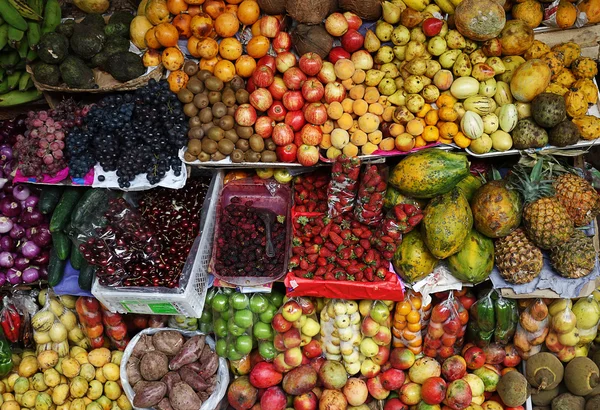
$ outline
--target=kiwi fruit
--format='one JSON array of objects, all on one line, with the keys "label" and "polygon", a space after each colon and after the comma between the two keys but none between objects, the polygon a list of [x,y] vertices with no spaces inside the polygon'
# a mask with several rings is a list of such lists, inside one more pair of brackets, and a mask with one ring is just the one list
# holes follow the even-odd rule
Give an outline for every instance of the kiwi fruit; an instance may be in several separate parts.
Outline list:
[{"label": "kiwi fruit", "polygon": [[185,151],[190,153],[194,156],[198,156],[202,151],[202,144],[200,140],[196,139],[193,139],[188,142],[188,149],[189,150]]},{"label": "kiwi fruit", "polygon": [[198,79],[204,82],[207,79],[212,76],[212,73],[210,71],[204,70],[200,70],[196,75]]},{"label": "kiwi fruit", "polygon": [[227,108],[225,104],[223,102],[219,101],[220,102],[216,102],[212,107],[212,110],[213,116],[217,118],[221,118],[227,114]]},{"label": "kiwi fruit", "polygon": [[552,400],[559,395],[560,391],[558,386],[553,389],[547,390],[542,390],[538,392],[531,395],[533,405],[546,406],[550,405]]},{"label": "kiwi fruit", "polygon": [[233,117],[229,115],[224,115],[226,116],[221,117],[219,122],[219,126],[225,131],[228,131],[233,129],[235,122],[234,118]]},{"label": "kiwi fruit", "polygon": [[244,139],[239,139],[235,144],[236,148],[241,151],[244,152],[248,151],[250,147],[249,144],[248,140]]},{"label": "kiwi fruit", "polygon": [[235,146],[233,142],[228,139],[224,138],[218,142],[218,150],[225,155],[229,155],[234,150]]},{"label": "kiwi fruit", "polygon": [[216,76],[211,75],[203,81],[207,89],[211,91],[220,91],[224,88],[224,84],[222,80],[216,77]]},{"label": "kiwi fruit", "polygon": [[247,90],[243,89],[238,89],[240,90],[237,90],[235,95],[237,103],[239,104],[243,104],[248,103],[249,99],[249,94]]},{"label": "kiwi fruit", "polygon": [[222,101],[227,107],[231,107],[237,103],[235,93],[232,89],[228,89],[223,91],[222,96]]},{"label": "kiwi fruit", "polygon": [[239,163],[243,161],[244,159],[244,152],[238,149],[236,149],[232,151],[231,155],[231,159],[233,163]]},{"label": "kiwi fruit", "polygon": [[568,393],[563,393],[557,397],[552,400],[551,407],[552,410],[584,410],[585,400],[583,397],[579,397]]},{"label": "kiwi fruit", "polygon": [[585,407],[585,410],[596,410],[600,409],[600,395],[596,395],[592,397],[587,399]]},{"label": "kiwi fruit", "polygon": [[210,122],[204,123],[203,123],[201,127],[206,135],[206,133],[207,133],[210,128],[214,126],[213,122],[211,120]]},{"label": "kiwi fruit", "polygon": [[563,379],[564,373],[564,367],[558,358],[552,354],[547,352],[541,352],[531,356],[527,362],[526,371],[526,378],[528,383],[534,388],[540,390],[550,390],[556,388]]},{"label": "kiwi fruit", "polygon": [[220,161],[226,158],[226,156],[222,153],[218,151],[211,155],[211,160],[214,161]]},{"label": "kiwi fruit", "polygon": [[197,156],[191,154],[189,150],[189,148],[184,154],[184,160],[188,162],[193,162],[197,160]]},{"label": "kiwi fruit", "polygon": [[275,151],[277,147],[276,145],[271,138],[269,138],[264,141],[266,150],[273,151]]},{"label": "kiwi fruit", "polygon": [[186,88],[182,88],[177,94],[179,101],[185,104],[189,103],[193,101],[194,95],[191,91]]},{"label": "kiwi fruit", "polygon": [[520,406],[525,403],[529,395],[528,390],[528,384],[526,379],[519,371],[511,371],[502,376],[497,386],[497,391],[505,405],[512,407]]},{"label": "kiwi fruit", "polygon": [[184,63],[183,67],[183,71],[190,77],[196,75],[199,69],[198,64],[193,61],[189,60]]},{"label": "kiwi fruit", "polygon": [[202,109],[206,107],[208,107],[209,102],[207,94],[203,93],[198,93],[200,94],[196,94],[193,100],[194,105],[200,109]]},{"label": "kiwi fruit", "polygon": [[568,363],[565,369],[565,385],[570,392],[578,396],[584,396],[590,393],[598,384],[600,371],[597,365],[590,359],[586,357],[576,357]]},{"label": "kiwi fruit", "polygon": [[213,116],[212,111],[210,107],[205,107],[199,112],[198,116],[203,124],[209,123],[213,120]]},{"label": "kiwi fruit", "polygon": [[191,77],[188,81],[186,85],[187,90],[188,90],[194,94],[198,94],[203,92],[205,87],[203,83],[199,79],[195,77]]},{"label": "kiwi fruit", "polygon": [[203,152],[198,156],[198,160],[202,161],[200,162],[205,162],[210,161],[211,158],[209,154],[205,152]]},{"label": "kiwi fruit", "polygon": [[199,117],[195,116],[191,118],[190,118],[188,122],[189,127],[192,128],[201,126],[202,123]]},{"label": "kiwi fruit", "polygon": [[193,103],[188,103],[184,105],[183,110],[184,114],[189,117],[194,117],[197,115],[199,110],[198,109]]},{"label": "kiwi fruit", "polygon": [[258,152],[262,152],[264,149],[264,139],[258,135],[256,134],[255,134],[250,137],[249,141],[250,147],[253,151]]},{"label": "kiwi fruit", "polygon": [[230,85],[233,90],[236,91],[240,89],[245,88],[245,82],[243,78],[237,75],[233,77],[234,78],[230,81]]},{"label": "kiwi fruit", "polygon": [[275,162],[277,161],[277,157],[275,152],[270,150],[265,150],[261,152],[261,161],[263,162],[270,163]]},{"label": "kiwi fruit", "polygon": [[551,407],[549,406],[535,406],[531,409],[534,410],[551,410]]},{"label": "kiwi fruit", "polygon": [[204,135],[204,130],[200,127],[193,127],[195,128],[191,128],[188,132],[188,137],[191,139],[202,139],[202,138]]},{"label": "kiwi fruit", "polygon": [[237,125],[236,128],[237,135],[241,138],[246,139],[248,139],[253,135],[254,131],[252,127],[246,127]]},{"label": "kiwi fruit", "polygon": [[233,142],[234,144],[240,139],[235,131],[236,130],[226,130],[224,133],[224,137],[229,140]]},{"label": "kiwi fruit", "polygon": [[260,153],[252,151],[253,150],[249,150],[245,152],[244,157],[245,162],[259,162],[261,157],[260,154]]},{"label": "kiwi fruit", "polygon": [[208,138],[209,138],[217,142],[222,140],[224,137],[224,131],[218,127],[214,126],[208,130],[207,134]]},{"label": "kiwi fruit", "polygon": [[211,154],[215,153],[217,150],[217,143],[213,140],[208,138],[204,138],[202,141],[202,151]]},{"label": "kiwi fruit", "polygon": [[210,104],[216,104],[217,102],[221,102],[221,93],[217,91],[211,91],[208,93],[208,97]]}]

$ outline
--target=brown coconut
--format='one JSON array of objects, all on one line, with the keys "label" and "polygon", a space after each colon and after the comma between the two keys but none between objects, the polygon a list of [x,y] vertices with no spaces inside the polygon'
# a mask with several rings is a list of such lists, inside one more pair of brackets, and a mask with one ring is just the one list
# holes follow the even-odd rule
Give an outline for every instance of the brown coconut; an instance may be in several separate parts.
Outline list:
[{"label": "brown coconut", "polygon": [[257,0],[259,6],[261,11],[266,14],[271,15],[276,15],[285,14],[286,8],[286,0]]},{"label": "brown coconut", "polygon": [[382,16],[382,11],[381,2],[378,0],[339,0],[339,6],[342,10],[347,11],[353,12],[363,19],[368,20],[377,20]]},{"label": "brown coconut", "polygon": [[333,46],[333,37],[320,25],[311,26],[299,23],[292,33],[292,40],[298,54],[299,56],[309,52],[314,52],[323,58],[325,58],[331,50]]},{"label": "brown coconut", "polygon": [[287,0],[286,5],[287,13],[294,19],[300,23],[309,24],[320,24],[327,16],[330,12],[336,8],[337,0]]}]

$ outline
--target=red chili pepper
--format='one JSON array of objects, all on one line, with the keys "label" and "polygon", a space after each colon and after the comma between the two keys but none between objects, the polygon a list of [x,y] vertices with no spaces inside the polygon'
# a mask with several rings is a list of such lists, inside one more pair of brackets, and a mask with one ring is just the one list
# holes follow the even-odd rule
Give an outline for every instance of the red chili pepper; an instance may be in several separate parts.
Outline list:
[{"label": "red chili pepper", "polygon": [[21,333],[21,328],[22,320],[20,315],[18,311],[15,306],[11,303],[5,305],[2,311],[2,315],[1,320],[2,327],[7,338],[11,343],[15,343],[19,341]]}]

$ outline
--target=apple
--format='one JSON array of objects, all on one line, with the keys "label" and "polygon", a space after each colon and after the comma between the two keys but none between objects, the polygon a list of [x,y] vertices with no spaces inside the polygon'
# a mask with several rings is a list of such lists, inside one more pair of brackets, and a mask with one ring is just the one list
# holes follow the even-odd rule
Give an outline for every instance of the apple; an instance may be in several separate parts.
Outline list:
[{"label": "apple", "polygon": [[283,338],[283,334],[281,333],[276,333],[273,340],[273,344],[275,349],[280,352],[284,352],[286,349]]},{"label": "apple", "polygon": [[280,21],[274,16],[268,15],[264,15],[260,20],[260,33],[264,36],[270,38],[275,38],[280,30]]},{"label": "apple", "polygon": [[367,379],[367,386],[369,394],[376,400],[383,400],[389,396],[390,391],[384,388],[382,384],[380,379],[381,375],[371,378]]},{"label": "apple", "polygon": [[345,51],[352,53],[362,48],[364,41],[364,36],[354,29],[349,29],[341,38],[341,44]]},{"label": "apple", "polygon": [[300,90],[303,84],[307,79],[306,73],[305,75],[299,67],[291,67],[287,69],[283,75],[283,79],[285,84],[288,89],[293,90]]},{"label": "apple", "polygon": [[365,403],[368,397],[369,393],[367,385],[364,381],[360,379],[355,377],[348,378],[348,380],[342,390],[343,393],[347,400],[349,405],[354,406],[359,406]]},{"label": "apple", "polygon": [[299,347],[301,343],[301,335],[299,329],[295,328],[292,328],[283,334],[283,338],[284,346],[288,349],[296,347]]},{"label": "apple", "polygon": [[257,66],[251,77],[254,85],[259,88],[264,88],[269,87],[274,80],[274,72],[270,66],[265,65],[263,66]]},{"label": "apple", "polygon": [[323,98],[325,91],[323,84],[315,78],[309,78],[303,85],[301,91],[303,96],[306,101],[310,103],[319,101]]},{"label": "apple", "polygon": [[345,34],[348,30],[348,22],[342,13],[336,12],[330,14],[325,21],[325,28],[327,32],[331,35],[335,37],[339,37]]},{"label": "apple", "polygon": [[436,304],[432,310],[431,319],[431,321],[442,324],[448,320],[450,316],[450,309],[446,305],[438,304],[437,306]]},{"label": "apple", "polygon": [[258,88],[250,94],[249,99],[250,104],[257,110],[264,112],[268,111],[273,102],[273,99],[269,91],[265,88]]},{"label": "apple", "polygon": [[310,166],[314,165],[318,162],[319,158],[319,152],[317,147],[304,144],[298,148],[297,158],[298,156],[298,161],[301,165],[306,166]]},{"label": "apple", "polygon": [[274,79],[270,86],[269,85],[268,89],[272,96],[274,100],[281,100],[283,97],[284,93],[288,90],[284,83],[282,78],[277,76]]},{"label": "apple", "polygon": [[257,63],[256,67],[267,66],[271,69],[274,74],[276,70],[275,58],[272,56],[267,54],[258,60]]},{"label": "apple", "polygon": [[394,369],[406,370],[410,368],[414,364],[415,360],[415,356],[413,352],[407,348],[402,347],[400,348],[394,348],[390,353],[390,363]]},{"label": "apple", "polygon": [[292,322],[286,320],[282,313],[277,313],[273,318],[272,322],[272,326],[275,331],[280,333],[284,333],[289,330],[290,330],[292,326]]},{"label": "apple", "polygon": [[453,318],[448,320],[442,325],[444,332],[450,335],[458,335],[461,330],[462,326],[457,316]]},{"label": "apple", "polygon": [[409,406],[417,405],[421,400],[421,385],[413,382],[410,382],[405,384],[401,387],[399,392],[400,400],[405,404]]},{"label": "apple", "polygon": [[279,122],[283,121],[287,112],[287,111],[282,102],[280,101],[274,101],[267,113],[268,116],[274,121]]},{"label": "apple", "polygon": [[383,410],[407,410],[409,409],[407,405],[403,403],[402,402],[399,398],[394,398],[387,400],[384,406]]},{"label": "apple", "polygon": [[379,325],[385,326],[389,317],[390,317],[390,312],[386,304],[380,301],[376,301],[370,311],[370,315]]},{"label": "apple", "polygon": [[506,367],[514,367],[518,366],[521,361],[521,358],[518,353],[514,345],[510,344],[505,346],[505,350],[506,354],[504,359],[503,364]]},{"label": "apple", "polygon": [[377,345],[382,346],[386,346],[390,344],[392,340],[392,334],[389,328],[385,326],[381,326],[378,332],[373,338],[374,341]]},{"label": "apple", "polygon": [[335,82],[338,79],[335,73],[334,64],[329,61],[322,62],[322,66],[317,76],[317,77],[322,83],[326,84]]},{"label": "apple", "polygon": [[487,346],[483,348],[483,351],[486,359],[486,363],[491,364],[499,364],[503,362],[506,356],[506,352],[503,346],[502,346],[497,343],[492,343]]},{"label": "apple", "polygon": [[433,17],[429,17],[424,20],[422,24],[422,30],[424,34],[428,37],[432,37],[437,35],[441,32],[444,22],[443,20]]},{"label": "apple", "polygon": [[373,357],[377,354],[379,347],[373,340],[372,338],[365,337],[361,342],[360,345],[360,351],[365,357],[369,358]]},{"label": "apple", "polygon": [[313,337],[317,335],[320,331],[320,327],[319,322],[310,317],[302,316],[306,318],[305,322],[301,328],[301,333],[309,337]]},{"label": "apple", "polygon": [[[303,111],[299,110],[292,111],[287,111],[284,122],[291,127],[294,132],[299,132],[305,124],[306,122]],[[298,146],[302,145],[302,141],[300,137],[299,143]]]},{"label": "apple", "polygon": [[321,69],[323,65],[323,61],[319,55],[313,52],[309,52],[301,56],[299,60],[299,66],[302,71],[308,76],[316,76]]},{"label": "apple", "polygon": [[[294,140],[294,136],[292,128],[288,125],[284,123],[277,123],[274,127],[271,136],[274,143],[278,146],[285,146],[292,143]],[[289,312],[284,309],[282,312],[283,318],[293,323],[294,321],[299,319],[302,314],[302,310],[298,307],[298,311]],[[297,318],[294,320],[288,320],[288,318]],[[292,302],[295,303],[297,307],[298,305],[296,302]]]},{"label": "apple", "polygon": [[359,30],[362,25],[362,19],[356,14],[352,12],[347,11],[343,13],[343,14],[348,24],[348,28],[350,29]]},{"label": "apple", "polygon": [[254,126],[255,133],[261,136],[262,138],[267,139],[271,136],[275,123],[272,119],[267,116],[260,116],[257,120]]},{"label": "apple", "polygon": [[342,84],[338,82],[332,82],[326,84],[324,97],[326,102],[330,104],[333,102],[341,102],[345,99],[346,95],[346,90]]},{"label": "apple", "polygon": [[362,321],[361,328],[361,333],[366,337],[372,337],[376,335],[379,331],[380,325],[376,322],[369,316],[368,316]]},{"label": "apple", "polygon": [[290,111],[294,111],[301,110],[304,105],[304,99],[302,95],[301,91],[296,91],[290,90],[283,93],[282,101],[286,109]]},{"label": "apple", "polygon": [[315,339],[314,339],[309,342],[309,343],[302,347],[302,349],[304,356],[310,359],[312,359],[320,356],[323,352],[322,346],[320,341]]},{"label": "apple", "polygon": [[315,305],[311,300],[303,298],[299,303],[302,309],[304,315],[310,315],[314,313],[315,313],[316,309]]},{"label": "apple", "polygon": [[402,370],[390,368],[379,375],[381,382],[382,386],[387,390],[396,390],[400,388],[405,382],[406,378],[405,374]]},{"label": "apple", "polygon": [[[327,108],[325,105],[318,102],[312,102],[305,106],[304,111],[304,116],[307,122],[314,125],[324,125],[328,118]],[[320,127],[318,127],[318,128],[320,132]]]},{"label": "apple", "polygon": [[445,398],[447,384],[441,377],[432,377],[424,381],[421,387],[421,392],[422,400],[429,405],[433,405],[440,404]]},{"label": "apple", "polygon": [[427,330],[427,333],[431,338],[436,339],[441,339],[445,333],[443,327],[442,323],[435,322],[431,320]]},{"label": "apple", "polygon": [[285,362],[285,357],[284,353],[280,353],[274,358],[273,363],[274,368],[277,372],[284,373],[290,371],[293,367],[289,365]]},{"label": "apple", "polygon": [[293,347],[284,352],[284,360],[286,364],[294,368],[300,366],[302,363],[303,357],[302,352],[300,347]]},{"label": "apple", "polygon": [[325,357],[319,356],[312,359],[309,364],[318,374],[319,372],[319,371],[322,366],[326,361]]},{"label": "apple", "polygon": [[290,68],[296,66],[296,58],[294,54],[288,51],[285,51],[278,54],[276,58],[276,67],[279,72],[284,73]]},{"label": "apple", "polygon": [[292,40],[290,34],[285,31],[280,31],[275,37],[272,42],[273,48],[276,53],[281,53],[286,51],[290,51],[292,44]]},{"label": "apple", "polygon": [[390,348],[387,346],[379,346],[379,351],[372,359],[375,364],[382,366],[388,363],[389,358],[390,354]]},{"label": "apple", "polygon": [[467,366],[471,370],[475,370],[480,368],[484,366],[486,359],[484,351],[480,347],[473,346],[465,351],[464,356]]},{"label": "apple", "polygon": [[234,115],[236,123],[241,126],[250,126],[254,125],[257,119],[257,114],[255,109],[252,105],[248,104],[241,104],[236,110]]},{"label": "apple", "polygon": [[294,410],[317,410],[318,406],[318,397],[314,392],[310,391],[309,392],[302,394],[298,396],[294,396],[293,401]]},{"label": "apple", "polygon": [[469,385],[465,380],[460,379],[451,382],[447,387],[446,392],[445,398],[445,402],[450,408],[455,409],[463,409],[469,406],[472,400],[472,394],[471,389]]},{"label": "apple", "polygon": [[465,359],[461,356],[455,355],[446,359],[442,364],[442,375],[446,380],[450,382],[462,378],[466,374],[467,370],[467,365]]},{"label": "apple", "polygon": [[329,61],[334,64],[339,60],[344,59],[350,59],[351,55],[351,53],[343,48],[338,46],[339,47],[336,47],[332,48],[328,55],[328,61]]},{"label": "apple", "polygon": [[373,362],[371,359],[366,359],[364,360],[363,360],[360,367],[360,371],[363,376],[369,378],[377,376],[380,373],[381,367]]}]

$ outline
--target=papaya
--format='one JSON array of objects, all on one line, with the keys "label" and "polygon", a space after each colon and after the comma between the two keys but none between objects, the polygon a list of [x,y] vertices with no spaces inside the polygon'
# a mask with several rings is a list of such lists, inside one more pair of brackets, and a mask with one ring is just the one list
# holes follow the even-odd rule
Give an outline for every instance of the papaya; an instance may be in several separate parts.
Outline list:
[{"label": "papaya", "polygon": [[481,282],[487,278],[492,271],[494,264],[494,248],[493,241],[475,230],[476,229],[472,229],[463,246],[458,252],[447,258],[447,265],[453,276],[462,281],[475,284]]},{"label": "papaya", "polygon": [[390,173],[389,184],[404,194],[416,198],[432,198],[451,191],[459,181],[469,175],[469,163],[466,155],[449,152],[437,149],[426,149],[407,156],[398,163]]},{"label": "papaya", "polygon": [[384,208],[391,208],[399,204],[410,204],[422,209],[424,208],[427,202],[426,200],[413,198],[404,195],[394,187],[388,186],[384,197],[383,204]]},{"label": "papaya", "polygon": [[435,257],[439,259],[444,259],[456,253],[461,249],[471,230],[473,225],[473,216],[468,201],[459,189],[456,188],[451,191],[435,198],[430,201],[423,213],[424,216],[421,225],[421,231],[424,241],[428,248]]},{"label": "papaya", "polygon": [[438,263],[438,259],[433,256],[425,244],[421,234],[418,230],[413,230],[404,236],[402,242],[397,248],[392,261],[395,270],[406,283],[412,283],[424,278],[432,272]]},{"label": "papaya", "polygon": [[471,202],[471,209],[473,216],[475,229],[490,238],[499,238],[507,235],[519,226],[521,222],[522,210],[522,201],[519,194],[516,190],[507,188],[506,180],[495,180],[488,182],[476,191]]},{"label": "papaya", "polygon": [[473,197],[475,193],[482,185],[481,179],[471,174],[469,174],[464,178],[457,183],[456,187],[461,190],[461,191],[468,201],[470,202]]}]

